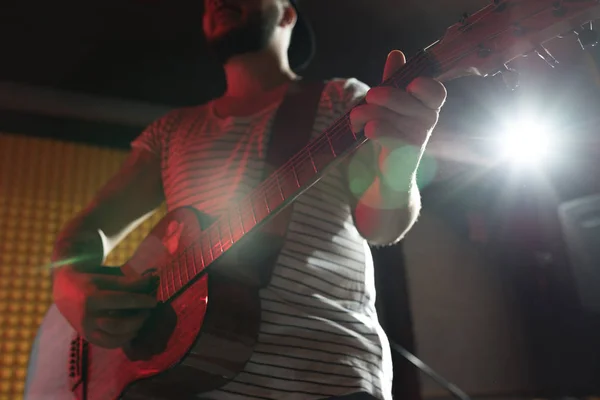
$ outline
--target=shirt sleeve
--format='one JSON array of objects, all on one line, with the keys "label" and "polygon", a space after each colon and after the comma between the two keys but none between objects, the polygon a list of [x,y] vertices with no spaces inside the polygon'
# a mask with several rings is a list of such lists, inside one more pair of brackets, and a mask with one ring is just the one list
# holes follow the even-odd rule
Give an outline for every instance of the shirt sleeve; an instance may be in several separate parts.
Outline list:
[{"label": "shirt sleeve", "polygon": [[347,112],[364,98],[370,88],[368,85],[355,78],[333,78],[326,84],[324,95],[324,105],[329,111],[329,117],[332,122],[343,115]]},{"label": "shirt sleeve", "polygon": [[136,137],[131,143],[131,148],[142,148],[151,152],[160,157],[163,153],[164,148],[172,127],[172,121],[174,116],[174,112],[171,112],[162,117],[161,117],[154,121],[143,130],[141,134]]},{"label": "shirt sleeve", "polygon": [[342,101],[344,106],[347,111],[361,101],[366,95],[370,88],[367,84],[355,78],[350,78],[343,81],[342,92]]}]

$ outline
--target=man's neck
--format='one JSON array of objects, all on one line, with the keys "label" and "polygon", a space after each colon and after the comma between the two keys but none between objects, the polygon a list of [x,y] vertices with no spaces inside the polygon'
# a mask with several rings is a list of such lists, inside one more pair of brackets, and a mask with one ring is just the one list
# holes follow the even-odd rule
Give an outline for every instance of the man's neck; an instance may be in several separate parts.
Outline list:
[{"label": "man's neck", "polygon": [[297,80],[297,76],[291,69],[286,59],[275,55],[271,53],[266,52],[264,53],[246,54],[234,57],[224,66],[227,84],[227,89],[224,95],[225,97],[242,99],[256,97],[263,93],[271,91],[279,87],[284,84]]}]

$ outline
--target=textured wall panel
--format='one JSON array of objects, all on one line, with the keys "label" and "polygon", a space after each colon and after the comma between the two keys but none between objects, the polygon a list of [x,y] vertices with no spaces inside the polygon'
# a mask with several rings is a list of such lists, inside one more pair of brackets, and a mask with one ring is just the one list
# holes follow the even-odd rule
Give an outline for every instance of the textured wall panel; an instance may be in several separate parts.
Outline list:
[{"label": "textured wall panel", "polygon": [[[55,236],[61,226],[87,203],[98,189],[117,171],[126,156],[126,152],[89,146],[0,133],[0,400],[21,400],[30,346],[40,322],[51,301],[51,295],[48,265]],[[147,233],[164,213],[164,207],[127,237],[110,255],[107,264],[118,265],[124,263]]]}]

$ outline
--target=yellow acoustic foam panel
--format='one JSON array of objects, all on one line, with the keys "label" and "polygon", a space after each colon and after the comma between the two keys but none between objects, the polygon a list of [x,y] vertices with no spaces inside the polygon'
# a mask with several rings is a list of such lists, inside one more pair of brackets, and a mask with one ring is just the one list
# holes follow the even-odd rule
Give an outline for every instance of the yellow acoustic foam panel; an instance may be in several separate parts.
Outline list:
[{"label": "yellow acoustic foam panel", "polygon": [[[94,196],[96,192],[118,169],[127,155],[126,151],[94,147],[86,145],[0,133],[0,400],[17,400],[22,398],[29,352],[39,325],[51,301],[51,295],[48,265],[54,240],[59,229]],[[164,205],[160,210],[133,232],[110,254],[107,265],[120,265],[124,263],[149,231],[165,213]]]}]

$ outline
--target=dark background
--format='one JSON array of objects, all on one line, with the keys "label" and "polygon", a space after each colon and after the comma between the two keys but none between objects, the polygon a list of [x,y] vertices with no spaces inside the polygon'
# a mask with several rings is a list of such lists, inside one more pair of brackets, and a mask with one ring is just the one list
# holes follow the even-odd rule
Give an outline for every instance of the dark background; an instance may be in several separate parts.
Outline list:
[{"label": "dark background", "polygon": [[[207,55],[202,35],[202,0],[117,0],[80,2],[71,0],[60,0],[51,2],[4,0],[0,12],[0,43],[2,51],[0,66],[0,80],[16,82],[173,106],[201,103],[220,94],[225,87],[221,68]],[[464,11],[475,11],[486,2],[469,0],[456,1],[346,0],[303,0],[300,5],[315,29],[318,42],[316,58],[303,75],[314,78],[345,77],[354,76],[372,85],[379,81],[387,52],[399,47],[409,56],[438,39],[449,25],[453,24]],[[129,141],[138,131],[120,126],[105,127],[96,123],[80,126],[69,120],[55,127],[56,121],[41,118],[40,122],[48,135],[59,135],[74,140],[86,140],[105,145],[126,147]],[[34,118],[13,112],[1,114],[2,129],[14,131],[36,131]]]}]

